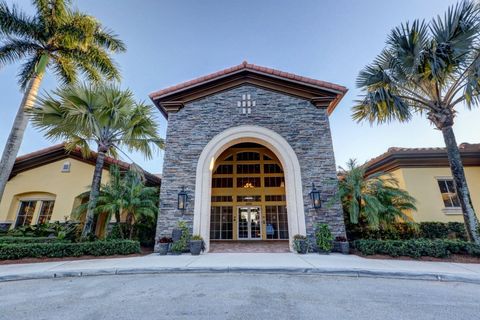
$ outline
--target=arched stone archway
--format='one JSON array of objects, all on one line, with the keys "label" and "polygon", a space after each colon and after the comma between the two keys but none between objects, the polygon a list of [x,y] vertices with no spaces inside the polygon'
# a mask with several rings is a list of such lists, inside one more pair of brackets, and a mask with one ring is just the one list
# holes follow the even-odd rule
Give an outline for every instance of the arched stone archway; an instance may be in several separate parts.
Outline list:
[{"label": "arched stone archway", "polygon": [[228,148],[238,143],[249,142],[257,143],[263,145],[271,150],[281,162],[285,175],[285,187],[287,203],[289,237],[290,248],[292,248],[292,239],[295,234],[306,234],[304,207],[302,191],[302,183],[300,165],[296,155],[294,151],[287,141],[279,134],[269,129],[263,127],[251,125],[244,125],[228,129],[216,135],[204,148],[198,160],[196,171],[195,194],[193,232],[202,236],[206,243],[206,250],[209,251],[210,237],[210,218],[211,196],[212,166],[215,160],[220,154]]}]

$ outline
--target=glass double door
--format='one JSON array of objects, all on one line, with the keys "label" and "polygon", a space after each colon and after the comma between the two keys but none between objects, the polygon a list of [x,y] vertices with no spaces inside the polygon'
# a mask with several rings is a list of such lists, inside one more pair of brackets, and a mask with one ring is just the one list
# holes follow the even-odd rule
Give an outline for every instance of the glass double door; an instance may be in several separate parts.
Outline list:
[{"label": "glass double door", "polygon": [[261,216],[260,207],[238,207],[238,240],[262,240],[262,233]]}]

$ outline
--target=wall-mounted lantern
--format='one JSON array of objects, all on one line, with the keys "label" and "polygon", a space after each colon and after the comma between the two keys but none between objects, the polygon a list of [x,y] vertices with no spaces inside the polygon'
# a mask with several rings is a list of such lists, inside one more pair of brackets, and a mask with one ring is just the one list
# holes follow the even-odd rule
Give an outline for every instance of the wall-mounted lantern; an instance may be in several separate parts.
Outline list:
[{"label": "wall-mounted lantern", "polygon": [[310,193],[309,194],[312,201],[312,204],[313,208],[317,209],[321,208],[320,191],[316,189],[315,185],[316,184],[312,183],[312,189]]},{"label": "wall-mounted lantern", "polygon": [[185,211],[187,206],[188,199],[188,195],[186,191],[184,186],[182,186],[182,188],[180,192],[178,194],[178,204],[177,208],[180,210]]}]

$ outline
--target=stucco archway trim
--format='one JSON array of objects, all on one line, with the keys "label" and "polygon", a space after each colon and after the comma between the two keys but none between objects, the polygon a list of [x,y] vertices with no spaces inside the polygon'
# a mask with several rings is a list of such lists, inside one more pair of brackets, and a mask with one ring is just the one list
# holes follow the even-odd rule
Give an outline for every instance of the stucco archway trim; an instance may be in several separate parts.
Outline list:
[{"label": "stucco archway trim", "polygon": [[193,233],[201,235],[205,241],[207,252],[209,248],[210,238],[211,186],[212,176],[211,163],[216,160],[219,155],[228,148],[236,144],[244,142],[252,142],[261,144],[270,149],[279,158],[284,170],[287,206],[290,249],[293,245],[293,236],[296,234],[306,235],[303,195],[300,165],[297,157],[294,151],[287,141],[279,134],[269,129],[263,127],[250,125],[244,125],[230,128],[216,135],[204,148],[197,163],[196,176],[194,210]]}]

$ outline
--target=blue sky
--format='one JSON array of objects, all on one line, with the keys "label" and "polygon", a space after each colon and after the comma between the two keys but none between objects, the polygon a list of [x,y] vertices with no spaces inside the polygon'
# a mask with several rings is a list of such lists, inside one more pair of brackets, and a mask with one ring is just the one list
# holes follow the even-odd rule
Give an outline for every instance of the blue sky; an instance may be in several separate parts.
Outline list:
[{"label": "blue sky", "polygon": [[[359,71],[379,53],[391,28],[402,22],[416,18],[430,18],[445,11],[455,1],[439,0],[409,0],[395,1],[373,0],[330,0],[294,1],[278,0],[222,1],[92,0],[78,0],[73,3],[79,9],[97,17],[106,26],[114,30],[127,43],[128,51],[115,57],[121,68],[123,77],[122,86],[131,88],[139,100],[148,100],[148,94],[159,89],[241,63],[244,59],[252,63],[348,86],[349,91],[330,118],[337,165],[342,165],[351,157],[363,162],[386,151],[390,146],[415,147],[440,147],[444,145],[441,133],[433,128],[426,119],[417,117],[408,124],[394,123],[380,126],[354,123],[351,119],[351,108],[359,93],[355,86],[355,80]],[[4,144],[22,96],[16,82],[17,65],[12,65],[0,70],[0,147]],[[480,142],[480,132],[478,125],[480,109],[469,111],[461,106],[455,125],[455,130],[458,142]],[[44,139],[41,134],[29,127],[19,154],[23,154],[48,146],[54,143]],[[130,158],[151,172],[162,172],[162,152],[153,159],[147,161],[140,155],[131,153]],[[7,0],[7,3],[16,3],[27,12],[33,12],[29,0]],[[46,76],[41,91],[53,89],[56,85],[54,77]],[[158,122],[161,134],[165,136],[166,122],[158,112]]]}]

